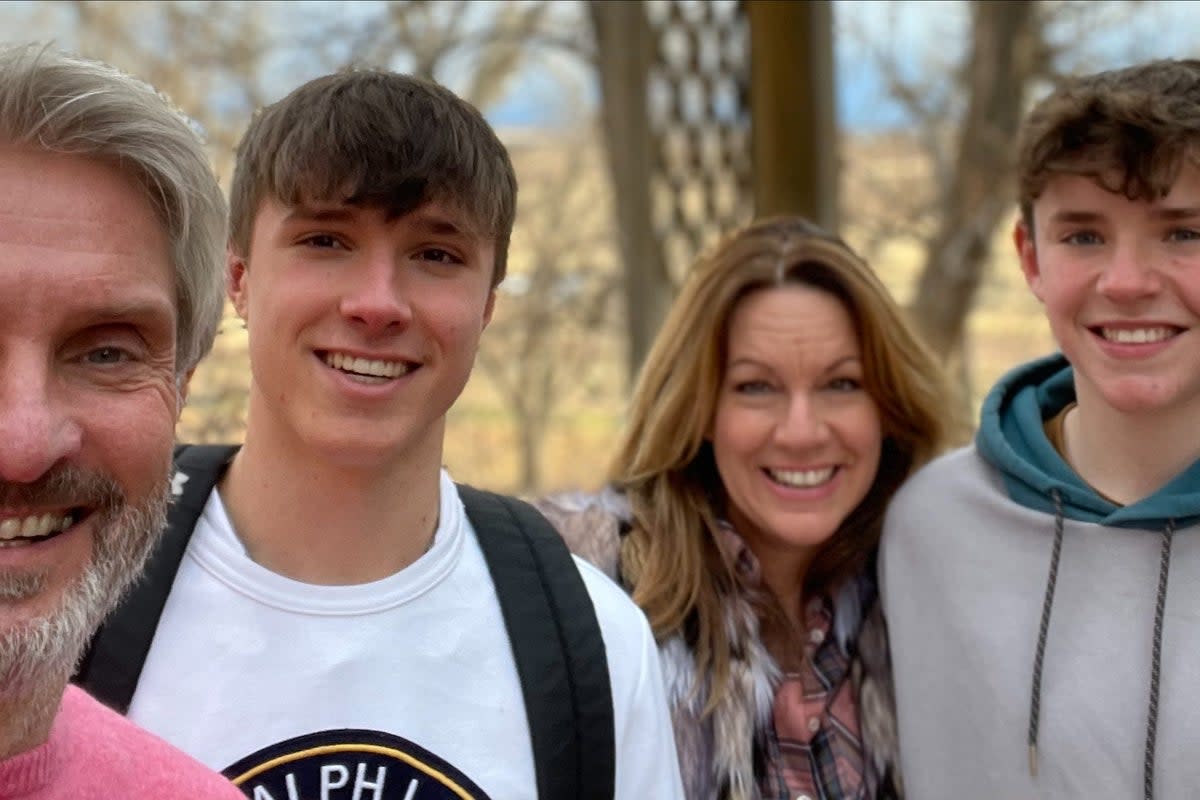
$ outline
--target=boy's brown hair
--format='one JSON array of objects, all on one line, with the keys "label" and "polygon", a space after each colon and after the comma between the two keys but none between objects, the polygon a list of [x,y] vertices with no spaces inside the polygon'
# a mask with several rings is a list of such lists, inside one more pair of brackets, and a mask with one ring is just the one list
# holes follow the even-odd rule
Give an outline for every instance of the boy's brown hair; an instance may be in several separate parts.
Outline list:
[{"label": "boy's brown hair", "polygon": [[248,254],[254,221],[262,200],[268,196],[288,205],[326,201],[384,209],[389,216],[399,217],[433,201],[444,202],[464,213],[478,235],[495,241],[494,287],[505,276],[507,251],[516,212],[516,178],[507,151],[478,110],[442,86],[422,78],[379,70],[349,69],[312,80],[256,114],[238,146],[230,200],[232,246],[240,255]]},{"label": "boy's brown hair", "polygon": [[1027,115],[1018,138],[1018,190],[1021,213],[1026,225],[1032,225],[1032,206],[1055,174],[1073,174],[1091,177],[1108,190],[1134,200],[1153,200],[1168,194],[1186,161],[1196,163],[1200,153],[1200,60],[1161,60],[1066,80]]}]

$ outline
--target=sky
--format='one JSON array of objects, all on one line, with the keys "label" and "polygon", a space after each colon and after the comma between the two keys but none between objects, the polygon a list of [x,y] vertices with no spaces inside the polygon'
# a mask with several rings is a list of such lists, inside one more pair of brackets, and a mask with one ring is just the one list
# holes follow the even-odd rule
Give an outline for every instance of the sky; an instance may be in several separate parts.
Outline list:
[{"label": "sky", "polygon": [[[909,121],[902,107],[889,98],[881,57],[907,79],[944,89],[945,77],[963,57],[969,21],[966,4],[952,0],[921,0],[902,2],[887,0],[834,0],[836,106],[840,126],[861,132],[903,126]],[[1200,3],[1156,0],[1106,2],[1091,1],[1074,5],[1095,7],[1098,12],[1089,32],[1082,36],[1077,25],[1052,32],[1052,41],[1069,44],[1073,57],[1062,62],[1065,69],[1089,71],[1112,68],[1152,58],[1200,57]],[[555,70],[534,66],[515,84],[506,99],[488,112],[496,124],[554,123]],[[563,74],[573,71],[571,65],[560,65]]]},{"label": "sky", "polygon": [[[936,87],[937,81],[926,76],[948,76],[948,65],[956,63],[964,56],[968,18],[965,4],[946,0],[926,0],[922,2],[886,2],[882,0],[835,0],[835,55],[839,123],[852,130],[875,130],[904,125],[907,119],[902,109],[887,97],[884,74],[875,53],[888,52],[895,67],[906,78]],[[1053,42],[1070,45],[1073,56],[1061,65],[1068,70],[1091,71],[1114,68],[1153,58],[1200,57],[1199,2],[1124,2],[1086,2],[1075,6],[1092,6],[1098,13],[1093,29],[1083,36],[1076,25],[1051,32]]]},{"label": "sky", "polygon": [[[908,120],[903,109],[888,97],[886,75],[897,74],[926,88],[929,93],[946,93],[952,68],[963,56],[968,22],[966,4],[955,0],[834,0],[836,105],[839,122],[845,130],[864,131],[903,126]],[[1091,71],[1155,57],[1200,56],[1196,20],[1200,18],[1200,2],[1093,0],[1067,4],[1098,19],[1086,35],[1075,25],[1052,32],[1053,40],[1070,43],[1072,56],[1063,66]],[[596,80],[585,60],[553,47],[539,49],[526,63],[501,100],[484,111],[498,128],[570,124],[583,109],[599,102]],[[287,42],[292,32],[316,33],[355,18],[378,14],[383,5],[377,0],[311,1],[302,3],[270,3],[280,18],[271,28],[276,41]],[[74,36],[65,28],[71,17],[69,3],[17,1],[0,3],[0,41],[14,41],[29,35],[18,19],[37,10],[50,27],[35,34],[41,38],[52,38],[69,47]],[[282,48],[271,69],[279,94],[315,74],[305,72],[319,69],[301,48],[286,52]],[[568,0],[556,0],[550,10],[567,32],[586,24],[582,4]],[[500,4],[480,2],[471,4],[458,22],[467,28],[485,25]],[[441,79],[453,88],[470,66],[469,57],[451,58]],[[331,37],[323,43],[330,53],[340,52],[338,39]],[[663,0],[650,0],[652,11],[661,11]],[[402,56],[391,67],[405,69]]]}]

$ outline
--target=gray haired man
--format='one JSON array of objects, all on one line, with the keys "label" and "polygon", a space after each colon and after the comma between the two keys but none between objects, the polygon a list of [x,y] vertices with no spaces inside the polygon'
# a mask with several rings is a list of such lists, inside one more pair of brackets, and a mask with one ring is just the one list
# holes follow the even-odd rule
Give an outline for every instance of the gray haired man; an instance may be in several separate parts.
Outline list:
[{"label": "gray haired man", "polygon": [[33,47],[0,50],[0,388],[0,796],[10,800],[50,800],[54,798],[239,798],[241,793],[223,779],[73,688],[64,688],[87,639],[141,568],[163,525],[174,427],[190,371],[211,345],[220,309],[226,206],[201,144],[187,122],[150,88],[104,65]]}]

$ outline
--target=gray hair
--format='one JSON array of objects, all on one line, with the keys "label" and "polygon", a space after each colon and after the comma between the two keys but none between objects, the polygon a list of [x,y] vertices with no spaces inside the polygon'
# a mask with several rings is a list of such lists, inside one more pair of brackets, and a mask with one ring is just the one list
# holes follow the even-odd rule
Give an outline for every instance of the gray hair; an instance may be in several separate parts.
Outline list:
[{"label": "gray hair", "polygon": [[171,260],[176,272],[177,334],[176,372],[181,375],[195,366],[212,346],[223,308],[223,282],[227,226],[227,206],[202,141],[191,122],[156,90],[108,65],[35,45],[0,48],[0,143],[35,147],[52,152],[79,155],[112,164],[139,182],[168,233]]}]

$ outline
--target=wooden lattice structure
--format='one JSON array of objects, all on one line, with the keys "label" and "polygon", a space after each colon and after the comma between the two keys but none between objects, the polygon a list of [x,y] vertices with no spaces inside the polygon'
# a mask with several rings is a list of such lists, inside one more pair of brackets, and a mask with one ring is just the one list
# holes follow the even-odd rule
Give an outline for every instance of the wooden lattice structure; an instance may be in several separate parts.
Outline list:
[{"label": "wooden lattice structure", "polygon": [[603,127],[615,197],[615,218],[622,252],[631,377],[649,348],[680,281],[697,254],[726,232],[760,213],[803,213],[835,229],[837,155],[833,132],[830,0],[779,3],[772,0],[637,0],[633,2],[592,1],[588,5],[596,37],[597,59],[604,104]]},{"label": "wooden lattice structure", "polygon": [[647,106],[654,143],[651,182],[652,223],[668,271],[677,281],[697,254],[723,233],[749,220],[753,213],[751,123],[749,98],[750,68],[748,23],[740,0],[651,0],[645,4],[654,50],[647,88]]}]

